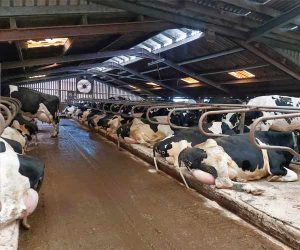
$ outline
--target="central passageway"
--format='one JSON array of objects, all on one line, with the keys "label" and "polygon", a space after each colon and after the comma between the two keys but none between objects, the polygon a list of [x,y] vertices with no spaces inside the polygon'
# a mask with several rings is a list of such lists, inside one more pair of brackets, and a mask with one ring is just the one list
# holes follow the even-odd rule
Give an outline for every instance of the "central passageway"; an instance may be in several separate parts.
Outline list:
[{"label": "central passageway", "polygon": [[56,139],[50,138],[49,131],[51,127],[41,126],[42,131],[39,135],[40,145],[31,152],[46,162],[46,174],[41,193],[39,207],[29,219],[32,229],[28,231],[21,231],[19,249],[59,250],[88,249],[131,249],[135,250],[152,249],[216,249],[220,250],[231,249],[282,249],[276,242],[267,238],[257,230],[240,220],[230,216],[221,209],[215,208],[211,202],[194,192],[184,188],[176,181],[163,174],[149,173],[149,165],[131,155],[125,151],[118,151],[115,145],[96,134],[92,134],[79,126],[76,122],[69,120],[61,120],[60,136]]}]

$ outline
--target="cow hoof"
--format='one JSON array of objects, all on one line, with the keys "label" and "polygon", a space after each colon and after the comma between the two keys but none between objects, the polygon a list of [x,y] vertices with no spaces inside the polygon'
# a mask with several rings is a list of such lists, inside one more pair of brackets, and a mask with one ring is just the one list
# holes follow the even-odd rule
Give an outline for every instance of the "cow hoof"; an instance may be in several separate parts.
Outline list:
[{"label": "cow hoof", "polygon": [[278,181],[278,180],[280,176],[271,175],[266,178],[268,182],[274,182]]},{"label": "cow hoof", "polygon": [[254,195],[262,195],[264,192],[264,190],[256,188],[252,188],[254,189],[250,190],[249,194],[250,193]]}]

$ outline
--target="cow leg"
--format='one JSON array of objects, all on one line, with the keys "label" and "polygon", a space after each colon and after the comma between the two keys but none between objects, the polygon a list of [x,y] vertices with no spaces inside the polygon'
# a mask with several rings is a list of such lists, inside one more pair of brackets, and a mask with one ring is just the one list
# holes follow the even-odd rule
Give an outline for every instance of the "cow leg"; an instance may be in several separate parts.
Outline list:
[{"label": "cow leg", "polygon": [[53,117],[52,115],[47,108],[42,102],[41,104],[40,102],[39,107],[37,114],[38,114],[38,119],[44,122],[46,122],[52,125],[54,129],[53,134],[52,132],[51,137],[57,137],[57,136],[59,132],[59,124],[55,122]]},{"label": "cow leg", "polygon": [[134,139],[129,137],[125,137],[124,139],[127,144],[135,144],[138,142]]},{"label": "cow leg", "polygon": [[37,146],[38,144],[38,137],[36,132],[35,135],[35,141],[34,145]]},{"label": "cow leg", "polygon": [[[285,167],[278,169],[278,171],[273,171],[275,170],[271,169],[272,175],[267,178],[268,181],[271,182],[293,182],[298,180],[298,178],[297,173]],[[283,174],[284,173],[286,174]]]},{"label": "cow leg", "polygon": [[[217,168],[217,176],[218,176],[215,181],[215,184],[217,188],[229,188],[236,191],[245,192],[250,193],[254,195],[259,195],[263,193],[263,190],[257,188],[249,184],[237,182],[232,181],[229,177],[230,176],[229,173],[227,166],[233,163],[231,162],[227,162],[228,165],[227,164],[225,168]],[[243,181],[245,180],[240,179],[238,177],[235,179]]]},{"label": "cow leg", "polygon": [[232,182],[233,186],[232,184],[232,189],[238,191],[242,192],[246,192],[254,195],[261,195],[264,191],[264,190],[257,188],[249,184],[242,183],[236,182]]}]

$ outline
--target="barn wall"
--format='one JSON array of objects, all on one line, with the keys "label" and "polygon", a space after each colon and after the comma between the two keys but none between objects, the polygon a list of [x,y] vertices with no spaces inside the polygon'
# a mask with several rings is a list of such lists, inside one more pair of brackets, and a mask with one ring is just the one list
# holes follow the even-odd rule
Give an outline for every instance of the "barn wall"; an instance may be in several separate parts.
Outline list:
[{"label": "barn wall", "polygon": [[46,94],[54,95],[59,97],[62,103],[68,103],[68,92],[76,93],[76,99],[107,99],[110,97],[116,97],[121,96],[127,98],[131,100],[142,100],[142,98],[129,92],[103,83],[98,81],[94,80],[93,85],[93,90],[91,94],[84,94],[77,92],[76,86],[77,80],[76,78],[67,78],[69,79],[60,80],[48,81],[26,84],[20,86],[30,88]]}]

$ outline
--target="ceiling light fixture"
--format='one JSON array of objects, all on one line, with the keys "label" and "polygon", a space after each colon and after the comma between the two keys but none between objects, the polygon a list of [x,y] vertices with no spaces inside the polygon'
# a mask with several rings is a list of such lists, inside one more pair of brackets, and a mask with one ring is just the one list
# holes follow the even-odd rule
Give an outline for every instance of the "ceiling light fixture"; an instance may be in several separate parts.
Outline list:
[{"label": "ceiling light fixture", "polygon": [[241,79],[254,78],[255,76],[255,75],[245,70],[240,70],[242,71],[237,71],[229,72],[228,74],[235,77],[236,78]]},{"label": "ceiling light fixture", "polygon": [[291,27],[289,30],[294,30],[298,28],[297,24],[296,26]]},{"label": "ceiling light fixture", "polygon": [[26,41],[26,47],[29,48],[38,48],[43,47],[58,46],[62,46],[67,42],[68,38],[53,38],[51,39],[47,39],[35,41],[36,40],[30,40]]},{"label": "ceiling light fixture", "polygon": [[152,86],[160,86],[157,84],[152,82],[148,82],[145,84]]},{"label": "ceiling light fixture", "polygon": [[186,78],[181,78],[181,80],[187,83],[192,84],[199,83],[199,81],[191,77],[184,77]]},{"label": "ceiling light fixture", "polygon": [[163,89],[163,87],[159,87],[161,86],[157,87],[154,87],[153,90],[158,90]]},{"label": "ceiling light fixture", "polygon": [[36,75],[34,76],[30,76],[29,79],[39,78],[47,76],[45,75]]}]

